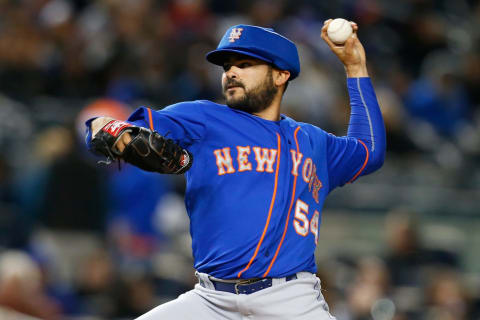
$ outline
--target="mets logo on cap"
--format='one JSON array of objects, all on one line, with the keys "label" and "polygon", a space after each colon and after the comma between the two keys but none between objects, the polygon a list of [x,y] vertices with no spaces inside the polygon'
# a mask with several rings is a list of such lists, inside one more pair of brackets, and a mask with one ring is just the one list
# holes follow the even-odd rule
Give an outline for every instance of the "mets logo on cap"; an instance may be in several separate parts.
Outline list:
[{"label": "mets logo on cap", "polygon": [[229,38],[229,42],[235,42],[235,40],[239,39],[242,33],[243,29],[244,28],[233,28],[230,33]]}]

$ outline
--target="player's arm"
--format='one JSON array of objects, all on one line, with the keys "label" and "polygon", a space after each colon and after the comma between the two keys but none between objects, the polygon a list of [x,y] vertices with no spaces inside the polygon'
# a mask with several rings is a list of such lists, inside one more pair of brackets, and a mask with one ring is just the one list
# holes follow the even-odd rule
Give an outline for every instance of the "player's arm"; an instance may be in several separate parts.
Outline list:
[{"label": "player's arm", "polygon": [[[192,157],[205,135],[205,122],[204,101],[194,101],[192,102],[182,102],[167,107],[159,111],[155,111],[145,107],[141,107],[134,111],[125,122],[121,121],[111,122],[116,119],[102,117],[91,119],[86,122],[87,130],[86,142],[89,149],[105,155],[110,159],[120,158],[145,170],[166,173],[184,173],[192,163]],[[152,160],[146,167],[142,167],[146,159],[130,159],[131,154],[148,157],[160,156],[164,159],[159,161]],[[110,148],[101,150],[95,150],[106,146],[104,141],[108,141]],[[165,163],[170,169],[165,168]]]},{"label": "player's arm", "polygon": [[378,103],[366,66],[366,55],[363,47],[357,36],[358,26],[352,22],[353,34],[342,46],[336,45],[328,38],[327,29],[331,20],[327,20],[322,29],[322,37],[334,53],[344,65],[347,76],[347,86],[350,98],[351,111],[347,137],[336,137],[328,134],[327,141],[327,148],[329,168],[329,174],[331,178],[330,189],[348,182],[352,182],[360,176],[374,171],[381,167],[384,161],[386,146],[385,128]]}]

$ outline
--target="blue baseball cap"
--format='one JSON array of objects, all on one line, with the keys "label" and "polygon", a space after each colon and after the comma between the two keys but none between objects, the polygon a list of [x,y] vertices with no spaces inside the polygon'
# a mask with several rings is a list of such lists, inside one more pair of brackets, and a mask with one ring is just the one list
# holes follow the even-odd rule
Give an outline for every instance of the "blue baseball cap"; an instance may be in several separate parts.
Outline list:
[{"label": "blue baseball cap", "polygon": [[287,70],[291,73],[289,81],[297,77],[300,71],[300,65],[298,53],[296,45],[291,41],[285,37],[277,33],[273,29],[247,25],[236,25],[229,28],[221,40],[216,50],[207,53],[206,58],[211,63],[222,66],[228,54],[235,53],[242,54],[262,60],[272,64],[280,70]]}]

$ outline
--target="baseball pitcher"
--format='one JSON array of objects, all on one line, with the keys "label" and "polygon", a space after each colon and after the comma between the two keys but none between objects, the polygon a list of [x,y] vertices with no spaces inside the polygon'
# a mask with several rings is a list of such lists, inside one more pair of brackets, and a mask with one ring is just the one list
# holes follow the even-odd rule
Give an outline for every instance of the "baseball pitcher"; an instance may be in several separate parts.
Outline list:
[{"label": "baseball pitcher", "polygon": [[87,120],[87,143],[92,151],[105,155],[109,161],[122,159],[145,170],[175,174],[186,173],[186,189],[185,202],[190,221],[194,265],[199,282],[194,289],[165,304],[159,306],[138,318],[142,320],[165,319],[314,319],[318,320],[335,319],[330,313],[321,292],[320,280],[315,276],[316,269],[314,253],[319,238],[323,201],[332,190],[380,168],[383,164],[385,152],[385,129],[373,87],[367,73],[365,52],[357,36],[358,26],[352,22],[354,33],[343,46],[334,45],[326,35],[329,20],[324,23],[321,36],[345,66],[351,111],[347,137],[337,137],[309,124],[296,121],[280,113],[282,98],[288,84],[299,75],[300,67],[297,49],[294,43],[271,29],[247,25],[236,25],[227,30],[216,49],[205,56],[208,61],[223,68],[222,87],[226,105],[205,100],[176,103],[157,112],[145,107],[138,108],[126,121],[102,117]]}]

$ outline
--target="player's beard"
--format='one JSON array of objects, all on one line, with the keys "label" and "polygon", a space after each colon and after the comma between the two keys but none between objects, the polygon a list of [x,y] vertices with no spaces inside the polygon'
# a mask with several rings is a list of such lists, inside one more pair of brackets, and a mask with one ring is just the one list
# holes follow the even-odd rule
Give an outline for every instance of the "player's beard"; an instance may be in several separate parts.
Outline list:
[{"label": "player's beard", "polygon": [[[236,109],[250,113],[257,113],[263,111],[269,106],[270,106],[278,91],[278,88],[273,84],[272,69],[270,66],[269,68],[264,81],[252,89],[246,90],[243,84],[231,78],[227,80],[224,86],[223,94],[226,100],[226,104],[231,108]],[[243,88],[244,94],[238,98],[228,96],[226,92],[229,85],[234,85]]]}]

